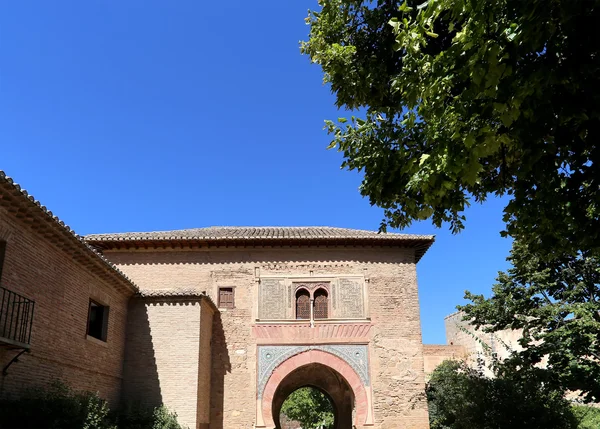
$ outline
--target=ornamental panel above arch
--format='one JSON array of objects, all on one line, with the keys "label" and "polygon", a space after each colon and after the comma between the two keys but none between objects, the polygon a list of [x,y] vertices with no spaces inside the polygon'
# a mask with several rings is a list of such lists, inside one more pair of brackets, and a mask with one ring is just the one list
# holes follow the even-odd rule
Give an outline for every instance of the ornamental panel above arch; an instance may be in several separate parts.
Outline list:
[{"label": "ornamental panel above arch", "polygon": [[[274,426],[271,410],[273,399],[279,385],[284,378],[298,368],[313,363],[325,365],[338,373],[345,380],[352,390],[355,400],[356,412],[355,419],[357,428],[373,425],[372,408],[372,395],[368,359],[368,345],[311,345],[309,346],[258,346],[257,391],[257,428],[270,428]],[[311,384],[309,379],[306,384]]]}]

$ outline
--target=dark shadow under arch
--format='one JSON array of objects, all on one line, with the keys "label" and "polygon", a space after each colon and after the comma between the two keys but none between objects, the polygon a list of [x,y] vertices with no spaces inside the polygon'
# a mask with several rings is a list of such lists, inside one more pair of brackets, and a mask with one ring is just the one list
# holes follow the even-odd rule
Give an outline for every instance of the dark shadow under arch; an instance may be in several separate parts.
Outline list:
[{"label": "dark shadow under arch", "polygon": [[355,399],[351,387],[342,375],[332,368],[319,363],[310,363],[310,364],[299,367],[287,375],[280,383],[274,395],[272,403],[272,415],[277,429],[281,429],[280,424],[280,417],[282,404],[292,392],[302,387],[313,387],[323,392],[331,401],[333,405],[335,418],[334,429],[345,429],[352,428],[352,424],[354,415],[354,407]]}]

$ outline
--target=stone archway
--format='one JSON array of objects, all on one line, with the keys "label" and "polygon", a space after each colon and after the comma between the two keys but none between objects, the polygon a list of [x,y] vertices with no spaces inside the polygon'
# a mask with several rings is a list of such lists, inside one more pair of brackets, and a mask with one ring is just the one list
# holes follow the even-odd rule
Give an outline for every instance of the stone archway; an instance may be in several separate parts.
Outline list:
[{"label": "stone archway", "polygon": [[279,384],[272,400],[272,415],[276,429],[279,429],[280,417],[280,411],[284,402],[292,392],[302,387],[312,387],[318,389],[326,395],[334,407],[335,422],[334,429],[338,429],[351,428],[353,423],[353,416],[355,400],[352,390],[344,378],[335,370],[329,367],[319,363],[310,363],[294,370],[283,379]]},{"label": "stone archway", "polygon": [[298,388],[305,386],[313,386],[323,391],[332,399],[336,413],[336,428],[345,429],[354,425],[359,428],[372,426],[371,395],[370,389],[366,387],[358,374],[346,361],[335,355],[316,349],[310,349],[289,358],[276,367],[266,383],[257,404],[257,427],[274,428],[279,427],[279,415],[281,406],[288,395]]}]

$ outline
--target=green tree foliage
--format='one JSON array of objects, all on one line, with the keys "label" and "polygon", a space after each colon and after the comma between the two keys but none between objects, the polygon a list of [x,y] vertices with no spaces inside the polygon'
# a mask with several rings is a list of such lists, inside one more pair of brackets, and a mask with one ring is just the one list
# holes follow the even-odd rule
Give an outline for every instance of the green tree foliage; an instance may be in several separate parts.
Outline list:
[{"label": "green tree foliage", "polygon": [[466,294],[474,303],[460,307],[475,326],[480,327],[489,332],[505,329],[523,329],[523,335],[519,341],[524,350],[513,352],[511,357],[504,362],[504,367],[514,371],[538,365],[545,356],[547,368],[554,373],[552,381],[558,388],[582,391],[590,402],[597,402],[600,398],[600,304],[600,257],[575,257],[561,260],[561,264],[547,262],[532,252],[528,246],[516,241],[509,258],[513,267],[498,277],[498,283],[494,285],[492,297],[487,299],[480,295]]},{"label": "green tree foliage", "polygon": [[181,425],[177,422],[177,414],[168,410],[164,405],[152,409],[138,404],[133,404],[129,403],[115,415],[117,429],[183,429]]},{"label": "green tree foliage", "polygon": [[600,428],[600,409],[587,406],[574,406],[573,409],[574,414],[578,422],[578,429],[596,429]]},{"label": "green tree foliage", "polygon": [[290,420],[299,422],[303,429],[317,429],[323,427],[327,428],[332,426],[334,422],[334,411],[331,403],[327,396],[317,389],[310,387],[303,387],[290,394],[283,404],[281,409],[281,413],[288,417]]},{"label": "green tree foliage", "polygon": [[116,429],[116,426],[112,425],[109,418],[109,410],[107,404],[94,393],[86,392],[76,392],[60,382],[55,382],[47,389],[33,389],[26,392],[21,398],[12,400],[4,400],[0,402],[0,428],[22,429],[37,428],[60,429]]},{"label": "green tree foliage", "polygon": [[358,111],[354,117],[325,122],[332,139],[330,146],[344,153],[343,167],[364,172],[361,193],[385,211],[381,227],[405,227],[415,220],[430,219],[438,227],[448,222],[455,233],[464,228],[464,210],[471,202],[483,202],[491,195],[503,195],[508,202],[504,210],[505,232],[516,241],[511,260],[516,268],[501,276],[493,299],[468,295],[475,303],[464,310],[480,324],[489,324],[492,329],[524,327],[526,346],[544,342],[519,355],[515,365],[538,361],[547,353],[554,378],[567,387],[583,389],[589,400],[599,400],[598,333],[600,310],[598,287],[598,263],[600,255],[600,39],[596,27],[600,14],[600,0],[373,0],[319,0],[319,11],[309,12],[310,38],[300,49],[324,70],[324,79],[336,96],[337,107]]},{"label": "green tree foliage", "polygon": [[340,107],[363,111],[365,115],[326,122],[333,139],[331,145],[344,153],[344,167],[364,171],[361,193],[386,210],[382,227],[407,227],[412,221],[431,218],[437,227],[448,221],[455,232],[463,228],[463,210],[473,201],[483,201],[491,194],[511,197],[504,214],[509,234],[550,251],[573,253],[597,249],[600,238],[600,146],[600,46],[596,24],[600,16],[600,0],[412,0],[403,2],[387,0],[320,0],[321,10],[309,12],[310,38],[300,49],[322,68]]},{"label": "green tree foliage", "polygon": [[426,388],[431,429],[513,429],[517,428],[538,429],[574,429],[578,426],[569,404],[560,392],[548,388],[535,371],[531,371],[526,374],[507,374],[494,378],[486,378],[479,372],[469,367],[464,362],[446,361],[434,370]]}]

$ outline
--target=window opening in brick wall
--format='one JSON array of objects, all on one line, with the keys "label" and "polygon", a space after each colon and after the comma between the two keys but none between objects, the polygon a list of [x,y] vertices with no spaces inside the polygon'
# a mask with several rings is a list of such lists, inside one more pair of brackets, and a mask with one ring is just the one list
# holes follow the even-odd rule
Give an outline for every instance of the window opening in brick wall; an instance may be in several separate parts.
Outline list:
[{"label": "window opening in brick wall", "polygon": [[6,248],[6,241],[2,240],[0,240],[0,282],[2,279],[2,274],[4,261]]},{"label": "window opening in brick wall", "polygon": [[100,304],[90,299],[89,306],[87,334],[102,341],[106,341],[107,337],[109,307]]},{"label": "window opening in brick wall", "polygon": [[226,288],[219,288],[218,307],[223,308],[227,308],[234,309],[234,290],[231,286]]},{"label": "window opening in brick wall", "polygon": [[314,294],[314,319],[324,319],[328,318],[328,295],[326,290],[322,289],[318,289]]},{"label": "window opening in brick wall", "polygon": [[308,290],[300,289],[296,294],[296,319],[311,319],[310,310],[310,296]]}]

